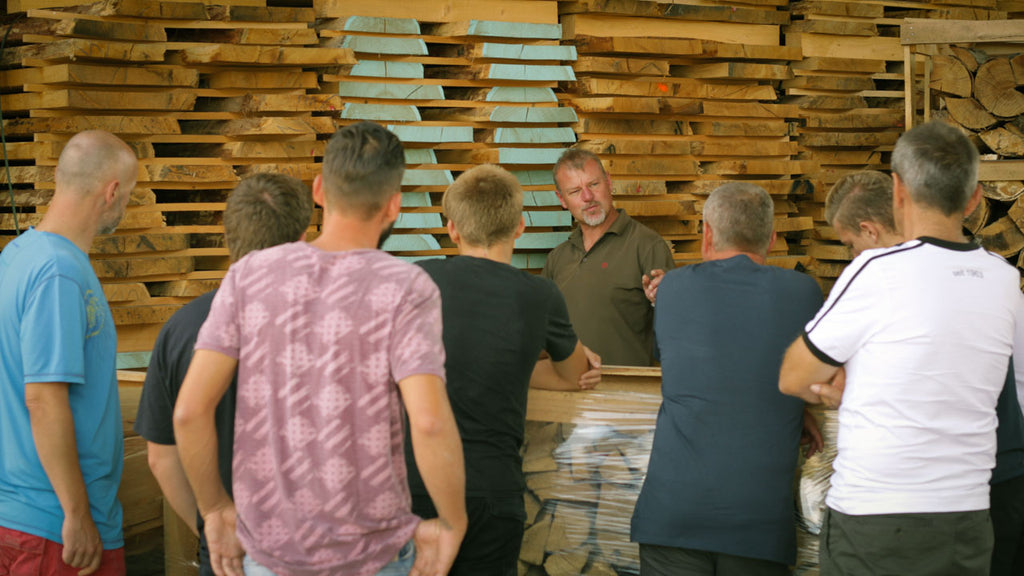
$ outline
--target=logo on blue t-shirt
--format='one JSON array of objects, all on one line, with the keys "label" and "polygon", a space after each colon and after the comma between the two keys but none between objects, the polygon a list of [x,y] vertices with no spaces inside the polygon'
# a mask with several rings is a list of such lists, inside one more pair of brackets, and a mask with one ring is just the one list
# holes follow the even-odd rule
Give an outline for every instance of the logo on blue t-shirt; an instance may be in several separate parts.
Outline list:
[{"label": "logo on blue t-shirt", "polygon": [[102,304],[99,298],[92,289],[86,291],[84,299],[85,299],[87,324],[86,338],[90,338],[100,333],[104,326],[105,316],[102,309]]}]

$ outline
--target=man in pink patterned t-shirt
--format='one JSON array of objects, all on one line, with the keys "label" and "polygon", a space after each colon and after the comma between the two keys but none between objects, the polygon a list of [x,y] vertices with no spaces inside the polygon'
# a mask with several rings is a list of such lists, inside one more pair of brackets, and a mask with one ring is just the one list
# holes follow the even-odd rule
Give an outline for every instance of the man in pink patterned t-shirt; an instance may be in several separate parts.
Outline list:
[{"label": "man in pink patterned t-shirt", "polygon": [[[445,391],[440,302],[437,288],[424,271],[376,249],[400,212],[404,155],[398,138],[378,125],[364,122],[338,130],[325,152],[323,172],[313,183],[313,200],[325,208],[321,235],[311,243],[291,243],[250,254],[230,267],[197,340],[195,355],[183,385],[175,412],[175,427],[181,458],[206,523],[212,564],[217,574],[241,575],[244,555],[245,573],[286,576],[403,574],[444,575],[453,561],[466,528],[462,448]],[[234,504],[224,492],[217,469],[213,413],[237,366],[238,385],[233,472]],[[402,446],[402,406],[408,414],[416,460],[441,517],[424,522],[411,513]]]}]

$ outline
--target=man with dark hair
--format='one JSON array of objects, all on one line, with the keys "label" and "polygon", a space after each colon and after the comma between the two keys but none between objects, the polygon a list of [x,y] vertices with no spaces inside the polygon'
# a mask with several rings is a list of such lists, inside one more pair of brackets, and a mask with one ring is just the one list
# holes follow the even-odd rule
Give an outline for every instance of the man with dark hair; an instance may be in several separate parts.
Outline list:
[{"label": "man with dark hair", "polygon": [[[990,576],[1012,576],[1024,574],[1024,417],[1012,364],[996,407],[998,419],[996,464],[992,474],[990,499],[994,541]],[[880,172],[863,171],[849,174],[841,178],[832,188],[826,200],[826,218],[848,246],[855,257],[865,250],[889,247],[903,241],[902,234],[896,231],[892,216],[892,178]],[[845,379],[843,375],[819,389],[825,404],[832,407],[840,406]],[[859,230],[859,235],[844,234],[844,230]]]},{"label": "man with dark hair", "polygon": [[662,406],[659,410],[649,468],[632,519],[631,539],[640,543],[641,574],[645,576],[754,576],[787,574],[796,552],[792,483],[804,419],[804,404],[777,391],[777,377],[784,349],[822,302],[821,292],[814,280],[805,274],[766,265],[767,254],[775,238],[773,201],[764,189],[749,183],[728,183],[714,190],[705,203],[702,246],[703,262],[666,273],[658,289],[654,323],[658,350],[662,365]]},{"label": "man with dark hair", "polygon": [[[147,440],[149,465],[169,504],[200,538],[199,569],[201,576],[213,575],[208,546],[194,496],[182,468],[173,431],[173,410],[183,380],[191,360],[199,329],[208,316],[216,291],[212,291],[196,298],[173,315],[163,327],[156,341],[143,389],[134,430]],[[281,174],[257,173],[242,180],[228,198],[224,214],[225,238],[231,261],[236,262],[251,252],[302,239],[311,221],[312,201],[309,189],[300,180]],[[231,496],[231,470],[233,450],[236,384],[234,379],[215,410],[218,450],[218,465],[225,491]]]},{"label": "man with dark hair", "polygon": [[[466,487],[469,524],[466,537],[449,574],[453,576],[515,576],[524,529],[525,513],[523,494],[525,487],[520,450],[523,446],[528,387],[571,391],[593,387],[601,378],[596,370],[578,384],[588,369],[587,357],[570,324],[564,299],[552,281],[531,275],[510,265],[515,241],[524,231],[521,185],[511,173],[494,165],[482,165],[464,172],[446,191],[442,200],[450,238],[458,246],[460,256],[443,260],[427,260],[419,263],[437,284],[441,292],[446,356],[447,387],[463,444],[466,466]],[[427,519],[437,515],[418,472],[409,442],[405,445],[413,498],[413,511]],[[537,365],[539,352],[546,351],[550,357]]]},{"label": "man with dark hair", "polygon": [[551,251],[543,268],[543,276],[553,280],[565,296],[572,322],[583,343],[600,355],[604,364],[646,366],[653,364],[653,312],[644,292],[641,278],[655,270],[669,270],[675,266],[668,244],[657,233],[636,221],[623,211],[613,208],[611,180],[597,155],[581,149],[570,149],[565,151],[553,168],[553,175],[561,205],[570,212],[578,223],[568,240]]},{"label": "man with dark hair", "polygon": [[[445,390],[440,298],[437,288],[424,271],[375,248],[400,211],[404,156],[400,140],[378,124],[362,122],[341,128],[328,142],[322,172],[313,182],[313,200],[324,208],[322,234],[310,243],[289,243],[252,253],[230,267],[198,337],[195,353],[175,407],[174,428],[182,461],[204,519],[214,572],[231,575],[246,575],[345,574],[360,576],[402,574],[443,575],[452,563],[466,528],[462,447]],[[233,481],[235,503],[226,495],[216,464],[215,407],[229,386],[237,365],[238,373]],[[412,513],[403,450],[402,409],[407,413],[415,460],[440,516],[423,522]]]},{"label": "man with dark hair", "polygon": [[966,240],[961,221],[980,201],[977,149],[958,129],[933,121],[902,134],[893,151],[893,215],[898,228],[909,240],[896,246],[864,252],[845,269],[824,306],[787,351],[780,374],[780,390],[813,403],[834,397],[828,385],[842,366],[846,373],[845,389],[839,411],[838,451],[821,534],[821,568],[824,575],[896,573],[911,576],[988,574],[994,541],[989,513],[989,482],[996,455],[996,405],[1006,377],[1022,302],[1017,271],[1002,258]]},{"label": "man with dark hair", "polygon": [[854,258],[865,249],[890,246],[902,241],[902,236],[898,233],[892,214],[892,178],[880,171],[866,170],[843,175],[831,188],[825,202],[825,217],[836,232],[840,241],[849,247]]},{"label": "man with dark hair", "polygon": [[117,576],[125,574],[121,506],[117,498],[123,464],[123,439],[116,371],[116,333],[112,316],[87,254],[96,235],[113,233],[123,216],[139,172],[135,153],[120,139],[104,131],[85,131],[72,137],[61,152],[55,174],[55,189],[51,203],[40,223],[10,242],[0,255],[0,574],[95,574]]}]

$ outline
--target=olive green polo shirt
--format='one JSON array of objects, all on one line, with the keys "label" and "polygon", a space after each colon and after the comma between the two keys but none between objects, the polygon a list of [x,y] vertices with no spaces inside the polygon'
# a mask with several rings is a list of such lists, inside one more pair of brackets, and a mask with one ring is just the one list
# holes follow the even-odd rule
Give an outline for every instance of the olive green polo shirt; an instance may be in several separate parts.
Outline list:
[{"label": "olive green polo shirt", "polygon": [[577,225],[567,241],[553,249],[548,256],[542,274],[556,283],[567,301],[571,321],[582,343],[600,355],[604,365],[650,366],[653,362],[653,310],[642,289],[642,275],[657,267],[668,271],[675,266],[667,244],[657,233],[636,221],[619,209],[617,219],[588,252],[584,250],[581,230]]}]

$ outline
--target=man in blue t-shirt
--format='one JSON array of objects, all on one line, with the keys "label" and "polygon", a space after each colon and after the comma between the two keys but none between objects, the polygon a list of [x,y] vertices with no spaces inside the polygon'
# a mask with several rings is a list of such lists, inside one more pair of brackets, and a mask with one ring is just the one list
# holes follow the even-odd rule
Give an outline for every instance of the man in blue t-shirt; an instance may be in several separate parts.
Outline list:
[{"label": "man in blue t-shirt", "polygon": [[41,574],[66,573],[69,566],[83,574],[124,575],[124,569],[122,511],[117,496],[123,465],[123,439],[116,371],[116,334],[111,313],[87,254],[96,235],[112,233],[121,220],[138,175],[136,154],[118,138],[103,131],[86,131],[71,138],[60,155],[55,173],[55,189],[50,206],[40,223],[11,242],[0,255],[0,574],[21,573],[27,568]]},{"label": "man in blue t-shirt", "polygon": [[749,183],[730,183],[717,188],[705,202],[702,247],[703,263],[671,271],[656,281],[655,335],[662,366],[662,405],[659,411],[649,469],[632,518],[631,539],[640,543],[641,574],[648,576],[751,576],[788,574],[788,565],[795,561],[795,532],[792,487],[804,415],[804,402],[781,394],[776,386],[784,350],[822,303],[821,291],[813,279],[801,273],[765,265],[767,254],[774,241],[772,200],[762,188]]}]

